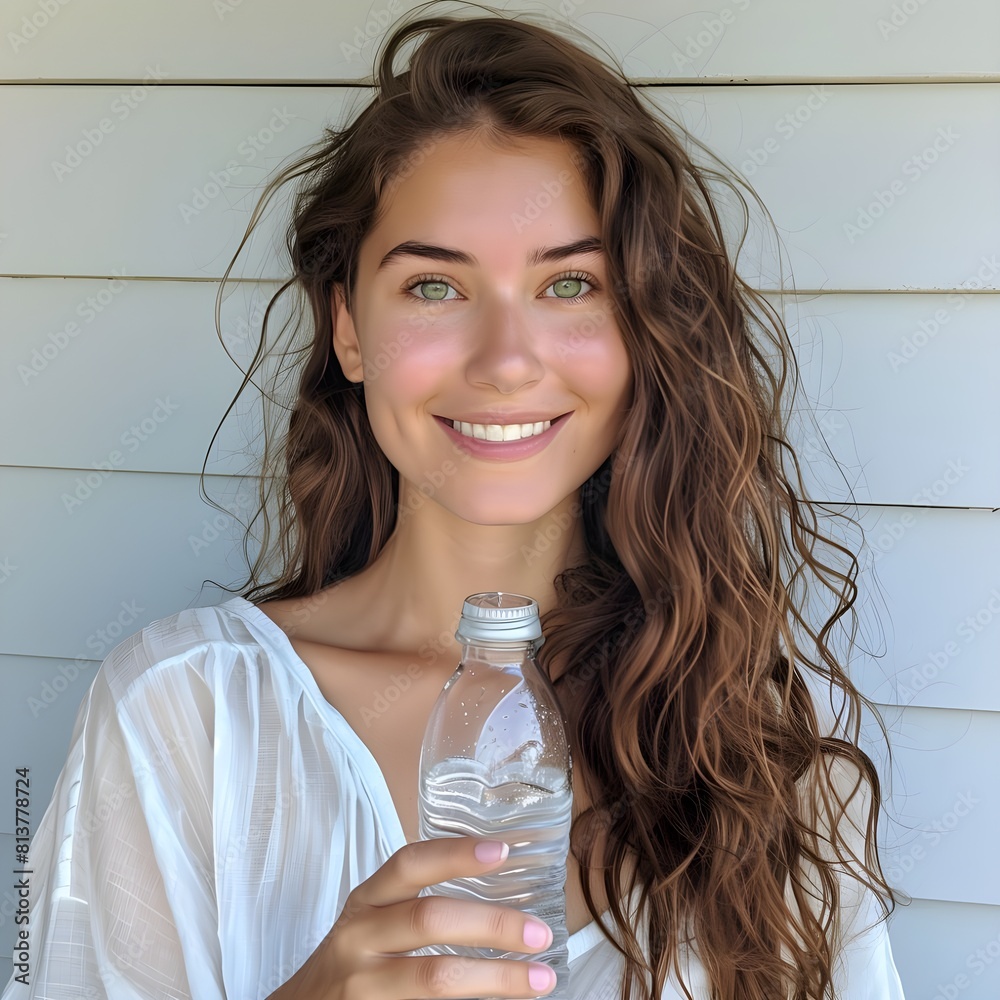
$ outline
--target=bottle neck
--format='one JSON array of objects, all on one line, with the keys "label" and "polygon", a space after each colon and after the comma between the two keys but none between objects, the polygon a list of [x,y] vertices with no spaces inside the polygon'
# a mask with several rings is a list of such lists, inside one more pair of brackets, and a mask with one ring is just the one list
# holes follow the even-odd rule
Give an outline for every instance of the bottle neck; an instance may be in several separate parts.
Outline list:
[{"label": "bottle neck", "polygon": [[535,640],[489,642],[481,639],[459,639],[463,647],[461,662],[466,663],[473,661],[499,667],[514,663],[519,663],[534,657],[539,643]]}]

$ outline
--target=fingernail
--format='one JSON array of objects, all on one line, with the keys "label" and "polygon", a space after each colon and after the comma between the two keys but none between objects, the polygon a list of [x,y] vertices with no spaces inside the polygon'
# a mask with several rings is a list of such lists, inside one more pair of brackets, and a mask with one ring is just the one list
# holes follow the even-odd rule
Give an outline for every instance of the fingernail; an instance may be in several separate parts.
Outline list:
[{"label": "fingernail", "polygon": [[549,989],[555,983],[555,974],[551,967],[544,964],[530,964],[528,976],[530,985],[533,990],[542,991]]},{"label": "fingernail", "polygon": [[475,847],[474,852],[477,859],[483,863],[494,863],[507,857],[509,849],[507,844],[503,842],[490,840],[480,841]]},{"label": "fingernail", "polygon": [[551,932],[547,924],[534,921],[530,921],[525,924],[523,932],[523,937],[525,945],[535,948],[549,945]]}]

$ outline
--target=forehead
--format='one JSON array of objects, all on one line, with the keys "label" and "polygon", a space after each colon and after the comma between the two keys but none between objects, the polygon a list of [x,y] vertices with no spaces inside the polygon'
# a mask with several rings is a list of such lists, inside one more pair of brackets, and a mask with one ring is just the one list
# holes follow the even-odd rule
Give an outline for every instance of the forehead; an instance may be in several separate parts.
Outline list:
[{"label": "forehead", "polygon": [[576,149],[567,141],[544,138],[522,138],[503,145],[472,136],[453,136],[434,143],[406,163],[384,193],[379,221],[366,242],[372,245],[413,238],[429,239],[446,231],[453,240],[462,236],[480,243],[493,241],[540,242],[539,235],[572,230],[596,231],[597,214],[589,198]]}]

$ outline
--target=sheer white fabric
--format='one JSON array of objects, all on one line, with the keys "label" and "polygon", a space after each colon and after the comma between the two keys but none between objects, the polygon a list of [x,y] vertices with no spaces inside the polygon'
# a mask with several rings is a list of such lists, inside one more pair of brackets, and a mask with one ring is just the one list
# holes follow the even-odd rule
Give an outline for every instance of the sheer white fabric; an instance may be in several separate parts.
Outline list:
[{"label": "sheer white fabric", "polygon": [[[316,948],[340,913],[350,890],[377,870],[406,841],[387,786],[375,758],[344,718],[326,699],[280,629],[256,607],[238,596],[216,607],[189,609],[154,623],[120,643],[105,659],[77,715],[67,760],[32,843],[28,973],[18,982],[18,965],[0,1000],[87,998],[94,1000],[262,1000],[290,978]],[[836,988],[839,1000],[903,1000],[887,934],[872,896],[852,910],[855,939],[842,953]],[[569,938],[572,990],[578,1000],[615,1000],[622,959],[593,922]],[[688,982],[698,999],[708,996],[702,969],[691,959]],[[662,997],[677,1000],[684,995],[672,981]]]}]

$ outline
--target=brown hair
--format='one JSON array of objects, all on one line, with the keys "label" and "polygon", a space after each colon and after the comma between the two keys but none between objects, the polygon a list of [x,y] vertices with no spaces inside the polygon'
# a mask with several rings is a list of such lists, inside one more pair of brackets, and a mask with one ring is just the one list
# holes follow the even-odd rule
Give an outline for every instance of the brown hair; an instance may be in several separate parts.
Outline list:
[{"label": "brown hair", "polygon": [[[709,186],[726,175],[695,164],[678,137],[681,127],[647,107],[619,69],[539,23],[491,10],[489,16],[413,17],[395,26],[376,62],[375,97],[349,125],[326,136],[268,183],[246,235],[280,185],[300,177],[287,238],[293,274],[268,303],[260,345],[240,392],[263,362],[270,311],[290,287],[312,315],[291,328],[306,338],[285,354],[303,361],[288,402],[288,429],[267,439],[260,497],[260,553],[251,564],[247,599],[305,597],[362,569],[376,558],[397,524],[398,474],[377,445],[366,414],[362,385],[348,381],[331,349],[331,290],[344,288],[349,309],[360,244],[377,220],[383,193],[441,136],[562,138],[575,150],[601,223],[614,308],[634,372],[634,403],[617,450],[580,490],[589,561],[558,575],[558,605],[545,616],[539,665],[570,664],[556,686],[582,705],[570,735],[594,806],[574,821],[571,846],[580,863],[587,906],[600,923],[589,879],[602,874],[627,965],[621,996],[659,997],[671,966],[683,978],[679,944],[694,947],[719,1000],[767,1000],[829,996],[844,889],[841,872],[876,893],[886,914],[896,900],[879,867],[875,835],[880,796],[877,770],[858,744],[863,699],[830,649],[830,631],[854,607],[858,562],[849,549],[822,534],[787,437],[781,406],[789,373],[798,374],[790,342],[779,314],[735,272]],[[650,948],[645,955],[623,907],[622,864],[632,853]],[[808,673],[843,699],[836,737],[823,730],[805,679]],[[834,610],[819,630],[804,617],[806,572],[832,593]],[[852,848],[844,824],[848,803],[865,790],[861,851]],[[426,35],[403,72],[392,67],[399,48],[417,35]],[[846,572],[819,557],[820,542],[849,559]]]}]

